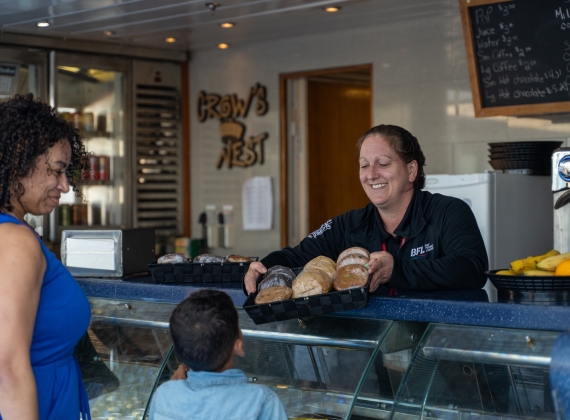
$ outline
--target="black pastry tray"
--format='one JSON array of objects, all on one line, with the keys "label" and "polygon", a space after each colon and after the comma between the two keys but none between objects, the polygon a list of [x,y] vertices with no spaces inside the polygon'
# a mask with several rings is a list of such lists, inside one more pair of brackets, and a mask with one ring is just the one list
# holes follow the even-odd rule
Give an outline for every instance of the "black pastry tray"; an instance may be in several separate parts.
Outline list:
[{"label": "black pastry tray", "polygon": [[[243,308],[255,324],[260,324],[291,319],[299,319],[311,316],[316,316],[328,314],[365,307],[367,305],[369,296],[369,283],[364,287],[357,287],[339,291],[333,291],[323,294],[295,298],[258,305],[254,303],[257,293],[253,293],[249,295],[243,305]],[[303,268],[292,268],[293,272],[297,275],[301,272]]]},{"label": "black pastry tray", "polygon": [[154,283],[171,284],[200,284],[207,283],[226,284],[233,283],[237,287],[241,286],[245,275],[249,268],[250,262],[234,262],[212,263],[193,263],[161,264],[154,262],[148,264]]},{"label": "black pastry tray", "polygon": [[501,270],[492,270],[486,272],[489,279],[498,290],[509,291],[538,292],[555,292],[570,291],[570,276],[535,276],[513,275],[500,275],[495,273]]}]

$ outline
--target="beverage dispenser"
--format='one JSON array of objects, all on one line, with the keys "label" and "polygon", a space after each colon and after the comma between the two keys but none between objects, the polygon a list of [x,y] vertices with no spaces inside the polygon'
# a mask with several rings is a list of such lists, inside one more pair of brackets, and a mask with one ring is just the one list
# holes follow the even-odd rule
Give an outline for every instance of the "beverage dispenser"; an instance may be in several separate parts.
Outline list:
[{"label": "beverage dispenser", "polygon": [[554,249],[558,250],[562,253],[570,252],[570,171],[570,147],[565,147],[554,150],[552,157],[552,185],[554,208]]}]

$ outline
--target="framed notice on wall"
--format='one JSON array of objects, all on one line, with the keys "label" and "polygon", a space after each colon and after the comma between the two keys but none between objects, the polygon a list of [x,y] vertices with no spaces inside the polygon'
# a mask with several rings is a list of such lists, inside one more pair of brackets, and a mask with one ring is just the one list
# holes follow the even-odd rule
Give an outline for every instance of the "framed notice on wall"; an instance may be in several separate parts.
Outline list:
[{"label": "framed notice on wall", "polygon": [[486,0],[460,0],[460,5],[463,28],[475,113],[477,117],[504,115],[521,115],[570,112],[570,2],[563,0],[518,0],[508,1]]}]

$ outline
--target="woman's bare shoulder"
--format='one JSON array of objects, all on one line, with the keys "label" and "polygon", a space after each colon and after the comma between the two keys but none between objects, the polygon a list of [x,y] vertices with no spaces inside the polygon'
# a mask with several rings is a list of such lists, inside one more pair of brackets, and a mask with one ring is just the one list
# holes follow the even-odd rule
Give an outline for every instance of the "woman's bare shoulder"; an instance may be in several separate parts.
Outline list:
[{"label": "woman's bare shoulder", "polygon": [[38,257],[42,255],[41,245],[37,236],[29,227],[13,223],[2,223],[0,226],[0,238],[3,238],[0,242],[0,261],[6,261],[12,258],[17,258],[20,263],[30,260],[37,262]]}]

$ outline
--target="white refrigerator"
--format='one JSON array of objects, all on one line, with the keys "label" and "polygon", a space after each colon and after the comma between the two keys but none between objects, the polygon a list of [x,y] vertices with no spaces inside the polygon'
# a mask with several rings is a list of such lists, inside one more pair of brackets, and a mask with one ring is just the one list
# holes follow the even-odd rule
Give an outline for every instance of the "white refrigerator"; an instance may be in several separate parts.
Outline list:
[{"label": "white refrigerator", "polygon": [[[471,207],[480,229],[488,253],[490,270],[508,268],[510,261],[544,253],[553,248],[553,221],[551,177],[504,173],[500,171],[487,171],[483,173],[451,175],[427,175],[424,190],[462,199]],[[496,291],[489,281],[485,287],[492,302],[496,300]]]}]

